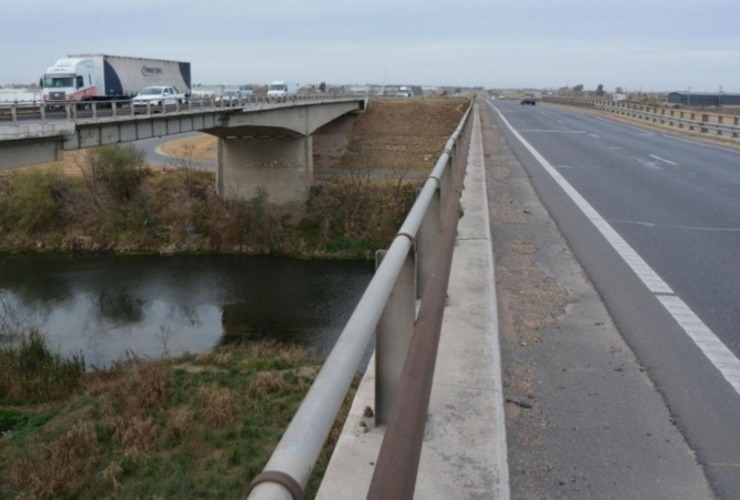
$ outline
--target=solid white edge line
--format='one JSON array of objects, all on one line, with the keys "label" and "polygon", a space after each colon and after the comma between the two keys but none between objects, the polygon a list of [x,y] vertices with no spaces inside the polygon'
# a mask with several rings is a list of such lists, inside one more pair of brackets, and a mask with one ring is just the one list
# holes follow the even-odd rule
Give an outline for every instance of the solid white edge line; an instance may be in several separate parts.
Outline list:
[{"label": "solid white edge line", "polygon": [[534,157],[569,196],[572,200],[591,221],[597,229],[660,302],[689,337],[740,396],[740,361],[734,354],[672,290],[637,253],[598,213],[543,156],[514,129],[498,108],[489,102],[490,107],[495,110],[507,128]]},{"label": "solid white edge line", "polygon": [[496,111],[506,126],[510,131],[551,176],[579,208],[591,221],[597,229],[627,263],[652,293],[674,294],[672,290],[610,225],[550,163],[516,130],[512,126],[500,111],[489,102],[490,106]]},{"label": "solid white edge line", "polygon": [[740,361],[712,331],[701,320],[679,296],[671,296],[657,295],[658,299],[705,355],[722,374],[739,395],[740,393]]}]

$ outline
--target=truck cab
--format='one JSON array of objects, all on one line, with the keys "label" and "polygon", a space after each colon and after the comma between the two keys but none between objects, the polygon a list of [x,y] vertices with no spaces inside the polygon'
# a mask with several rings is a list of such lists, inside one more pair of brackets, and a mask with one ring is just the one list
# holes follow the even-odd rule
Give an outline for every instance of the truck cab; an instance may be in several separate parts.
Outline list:
[{"label": "truck cab", "polygon": [[52,66],[48,68],[41,80],[43,99],[49,103],[62,103],[66,101],[82,101],[96,95],[97,89],[95,84],[94,65],[93,60],[80,58],[65,58],[59,60]]}]

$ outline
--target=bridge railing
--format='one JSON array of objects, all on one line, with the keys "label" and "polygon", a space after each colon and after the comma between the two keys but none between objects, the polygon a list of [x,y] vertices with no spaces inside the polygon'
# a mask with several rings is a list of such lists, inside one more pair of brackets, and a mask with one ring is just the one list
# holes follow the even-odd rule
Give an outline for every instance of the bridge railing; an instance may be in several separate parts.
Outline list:
[{"label": "bridge railing", "polygon": [[17,101],[0,103],[0,124],[19,124],[25,120],[56,121],[73,121],[89,119],[131,117],[140,115],[167,114],[178,114],[186,112],[236,109],[253,106],[289,104],[317,101],[335,100],[343,98],[357,98],[362,96],[351,94],[290,94],[283,96],[268,96],[264,95],[244,96],[227,103],[219,100],[217,96],[207,95],[195,95],[188,97],[185,101],[159,106],[148,106],[135,109],[131,100],[87,101],[82,102],[68,101],[51,102],[37,101]]},{"label": "bridge railing", "polygon": [[[438,340],[460,207],[461,186],[467,160],[467,143],[469,139],[472,103],[450,138],[409,213],[387,251],[381,252],[376,272],[306,396],[261,474],[254,478],[248,499],[283,499],[302,498],[302,494],[354,377],[360,368],[368,345],[376,333],[376,407],[375,416],[378,421],[392,427],[391,402],[397,394],[400,401],[408,395],[398,393],[417,379],[405,372],[423,370],[426,374],[421,377],[429,386],[408,396],[416,419],[426,415],[427,407],[416,402],[428,402],[436,354],[435,333]],[[417,447],[421,447],[422,423],[418,434],[400,444],[417,458],[404,463],[411,476],[415,478],[418,465]],[[418,316],[416,312],[416,298],[421,297]],[[375,470],[383,469],[382,456]]]},{"label": "bridge railing", "polygon": [[541,99],[546,102],[569,105],[604,111],[640,121],[648,122],[654,124],[732,139],[740,139],[740,116],[717,113],[712,113],[643,104],[623,102],[615,102],[602,99],[549,96]]}]

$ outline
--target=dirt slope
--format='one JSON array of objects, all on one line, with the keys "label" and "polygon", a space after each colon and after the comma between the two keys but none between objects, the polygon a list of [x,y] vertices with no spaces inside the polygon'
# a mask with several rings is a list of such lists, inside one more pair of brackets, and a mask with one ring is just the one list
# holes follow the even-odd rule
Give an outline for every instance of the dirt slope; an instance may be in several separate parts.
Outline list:
[{"label": "dirt slope", "polygon": [[[382,168],[386,169],[405,168],[412,170],[428,170],[433,166],[445,143],[460,121],[468,105],[468,100],[463,98],[431,98],[427,99],[371,99],[365,113],[345,116],[317,130],[313,137],[314,167],[318,169],[331,168],[354,169],[364,169]],[[179,157],[191,156],[193,160],[215,161],[215,137],[205,135],[201,137],[170,142],[159,148],[163,153]]]}]

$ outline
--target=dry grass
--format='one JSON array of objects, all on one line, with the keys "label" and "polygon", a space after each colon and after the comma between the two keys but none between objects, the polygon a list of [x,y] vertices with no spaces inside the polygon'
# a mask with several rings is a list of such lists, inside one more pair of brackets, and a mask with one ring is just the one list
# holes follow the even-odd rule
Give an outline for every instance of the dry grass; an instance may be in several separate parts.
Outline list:
[{"label": "dry grass", "polygon": [[117,369],[122,371],[115,384],[110,387],[109,391],[116,407],[125,415],[137,415],[146,410],[158,407],[168,396],[171,384],[171,372],[167,361],[146,361],[134,359]]},{"label": "dry grass", "polygon": [[231,423],[237,411],[237,398],[229,388],[219,386],[214,384],[199,389],[202,406],[204,410],[205,419],[215,428],[220,429]]},{"label": "dry grass", "polygon": [[[0,497],[33,498],[83,497],[162,498],[189,496],[231,498],[243,495],[249,482],[262,468],[317,372],[318,365],[300,349],[271,342],[263,342],[240,346],[227,346],[211,353],[168,361],[149,361],[133,358],[107,371],[94,371],[87,376],[79,396],[52,406],[24,407],[23,411],[40,417],[20,423],[15,436],[0,449]],[[316,470],[323,470],[331,452],[328,448]],[[319,484],[314,477],[308,496]]]},{"label": "dry grass", "polygon": [[91,459],[97,456],[99,452],[99,448],[94,428],[90,422],[78,422],[70,430],[47,444],[41,444],[33,448],[31,452],[12,468],[10,472],[10,481],[13,487],[19,490],[28,492],[35,497],[53,498],[72,493],[79,485],[74,479],[84,474],[89,467]]},{"label": "dry grass", "polygon": [[208,134],[203,134],[196,137],[177,140],[168,142],[158,147],[157,150],[160,154],[171,156],[176,159],[190,159],[200,161],[216,161],[216,137]]}]

